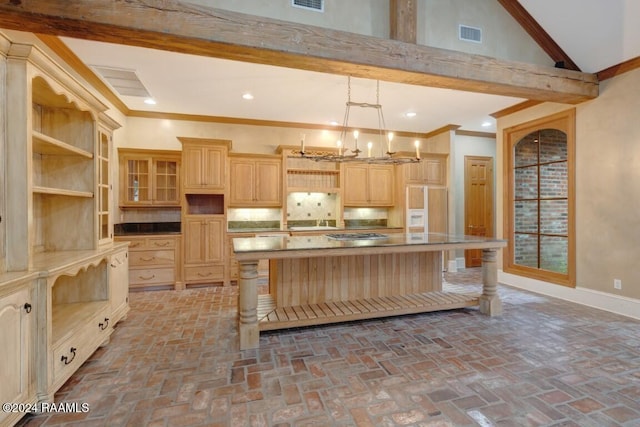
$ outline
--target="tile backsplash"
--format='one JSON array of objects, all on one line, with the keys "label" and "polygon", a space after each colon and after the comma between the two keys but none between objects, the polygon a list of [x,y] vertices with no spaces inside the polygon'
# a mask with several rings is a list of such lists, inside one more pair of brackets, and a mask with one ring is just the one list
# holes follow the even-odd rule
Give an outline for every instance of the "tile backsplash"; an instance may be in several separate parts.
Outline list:
[{"label": "tile backsplash", "polygon": [[150,223],[181,222],[181,212],[179,207],[173,209],[169,208],[144,208],[134,209],[136,208],[121,209],[119,221],[114,221],[117,223]]},{"label": "tile backsplash", "polygon": [[227,221],[239,222],[242,221],[249,222],[272,221],[281,221],[282,210],[278,208],[229,208],[227,212]]},{"label": "tile backsplash", "polygon": [[336,220],[338,216],[339,206],[337,195],[333,193],[312,193],[294,192],[287,195],[287,221],[314,220]]}]

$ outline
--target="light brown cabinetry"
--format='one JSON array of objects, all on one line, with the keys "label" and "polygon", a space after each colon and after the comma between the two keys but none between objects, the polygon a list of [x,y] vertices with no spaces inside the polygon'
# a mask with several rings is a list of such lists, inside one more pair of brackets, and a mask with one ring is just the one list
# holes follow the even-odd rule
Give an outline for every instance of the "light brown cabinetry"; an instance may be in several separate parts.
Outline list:
[{"label": "light brown cabinetry", "polygon": [[287,193],[294,192],[308,192],[339,193],[341,185],[341,177],[340,164],[333,162],[316,162],[308,158],[295,157],[295,149],[282,146],[278,148],[283,155],[283,163],[285,166],[286,175],[285,186]]},{"label": "light brown cabinetry", "polygon": [[230,142],[223,140],[210,140],[195,138],[186,138],[180,137],[178,138],[183,145],[182,153],[183,171],[183,185],[185,193],[204,193],[212,191],[221,192],[225,191],[227,169],[226,164]]},{"label": "light brown cabinetry", "polygon": [[135,290],[164,287],[170,287],[176,289],[182,289],[180,269],[181,264],[180,247],[180,235],[155,235],[151,236],[139,235],[137,236],[117,236],[116,241],[129,241],[128,277],[129,289]]},{"label": "light brown cabinetry", "polygon": [[344,206],[392,206],[394,202],[394,170],[392,165],[358,164],[344,164]]},{"label": "light brown cabinetry", "polygon": [[120,177],[120,206],[128,207],[152,206],[156,207],[169,206],[178,206],[180,202],[180,174],[181,154],[174,151],[119,149]]},{"label": "light brown cabinetry", "polygon": [[[38,48],[27,44],[0,43],[0,49],[8,49],[6,64],[6,79],[0,79],[0,93],[7,95],[0,98],[0,109],[6,113],[6,159],[2,170],[7,214],[3,218],[7,253],[4,268],[7,272],[0,275],[0,295],[12,282],[11,276],[31,277],[36,282],[32,291],[19,290],[11,305],[16,307],[33,292],[33,298],[30,309],[37,329],[33,343],[33,351],[20,361],[19,376],[33,363],[30,379],[35,383],[36,400],[52,401],[55,392],[98,347],[108,341],[114,322],[126,311],[125,302],[110,299],[121,294],[111,289],[109,262],[115,253],[126,253],[126,246],[111,243],[110,192],[110,134],[118,125],[103,114],[108,108]],[[31,327],[17,316],[18,311],[7,306],[2,309],[8,321],[20,332]],[[14,341],[17,336],[1,331],[0,341]],[[20,353],[24,347],[13,345]],[[114,319],[114,306],[118,310]]]},{"label": "light brown cabinetry", "polygon": [[408,184],[433,185],[446,185],[446,176],[447,166],[446,168],[447,155],[440,155],[431,154],[423,156],[422,162],[408,164],[399,166],[403,168],[405,182]]},{"label": "light brown cabinetry", "polygon": [[230,154],[230,192],[229,207],[282,207],[282,175],[281,161],[279,157],[263,155],[264,156],[254,155],[250,156]]},{"label": "light brown cabinetry", "polygon": [[111,316],[114,324],[125,318],[129,310],[129,282],[128,278],[129,272],[129,254],[127,246],[112,254],[109,260],[109,282],[111,309]]},{"label": "light brown cabinetry", "polygon": [[96,186],[97,214],[98,244],[106,244],[112,242],[113,238],[113,218],[110,211],[112,206],[113,188],[111,180],[112,154],[112,139],[113,131],[120,125],[109,117],[101,113],[98,128],[98,141],[96,157],[97,182]]},{"label": "light brown cabinetry", "polygon": [[[0,346],[3,350],[2,367],[2,385],[0,389],[0,399],[2,403],[18,404],[31,403],[35,402],[36,398],[34,379],[34,363],[35,354],[34,347],[36,314],[34,310],[36,303],[33,296],[34,273],[31,277],[27,276],[8,281],[0,274],[0,283],[4,282],[0,290]],[[0,425],[12,425],[24,415],[23,411],[17,412],[1,411],[0,416]]]},{"label": "light brown cabinetry", "polygon": [[225,278],[224,252],[226,221],[223,215],[195,215],[183,218],[183,230],[185,242],[184,247],[184,280],[186,284],[222,282]]}]

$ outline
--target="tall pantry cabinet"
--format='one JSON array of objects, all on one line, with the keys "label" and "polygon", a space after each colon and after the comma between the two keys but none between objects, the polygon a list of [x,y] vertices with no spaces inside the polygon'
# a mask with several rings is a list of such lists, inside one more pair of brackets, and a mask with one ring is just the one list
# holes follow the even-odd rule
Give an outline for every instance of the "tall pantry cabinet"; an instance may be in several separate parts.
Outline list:
[{"label": "tall pantry cabinet", "polygon": [[[2,401],[21,403],[52,400],[55,392],[99,346],[108,342],[114,324],[125,316],[128,310],[128,278],[122,271],[128,257],[127,244],[113,244],[111,213],[111,135],[118,125],[104,114],[107,108],[74,78],[36,46],[12,42],[0,33],[0,111],[6,112],[0,120],[7,120],[0,134],[0,151],[4,163],[0,169],[3,198],[0,227],[3,244],[0,248],[0,346],[9,351],[8,366],[3,367]],[[9,425],[17,421],[13,414],[1,413],[0,423]]]}]

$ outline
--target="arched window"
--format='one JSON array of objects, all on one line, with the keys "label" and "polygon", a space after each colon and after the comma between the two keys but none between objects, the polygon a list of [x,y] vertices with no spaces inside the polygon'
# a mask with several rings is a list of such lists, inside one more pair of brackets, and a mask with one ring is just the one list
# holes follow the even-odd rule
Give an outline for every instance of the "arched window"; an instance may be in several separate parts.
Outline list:
[{"label": "arched window", "polygon": [[505,207],[505,235],[508,240],[508,247],[505,252],[504,271],[569,286],[575,286],[574,179],[575,111],[572,110],[504,130],[506,148],[505,155],[506,190]]}]

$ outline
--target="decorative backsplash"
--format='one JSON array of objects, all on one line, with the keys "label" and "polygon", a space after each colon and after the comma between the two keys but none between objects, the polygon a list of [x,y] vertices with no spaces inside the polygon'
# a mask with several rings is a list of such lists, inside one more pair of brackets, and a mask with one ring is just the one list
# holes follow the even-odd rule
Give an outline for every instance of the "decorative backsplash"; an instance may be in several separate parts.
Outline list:
[{"label": "decorative backsplash", "polygon": [[322,221],[327,220],[335,223],[339,210],[339,205],[337,195],[332,193],[306,193],[297,192],[293,193],[289,193],[287,199],[287,221]]}]

